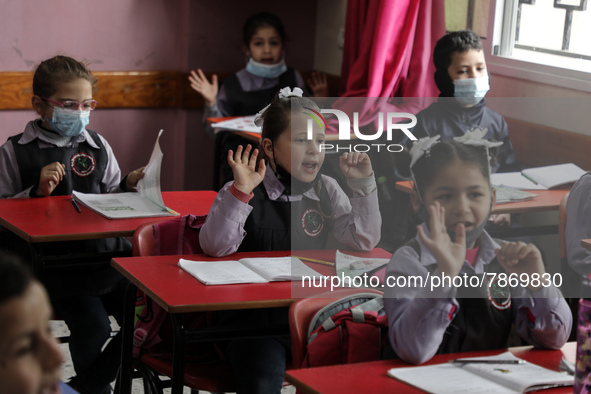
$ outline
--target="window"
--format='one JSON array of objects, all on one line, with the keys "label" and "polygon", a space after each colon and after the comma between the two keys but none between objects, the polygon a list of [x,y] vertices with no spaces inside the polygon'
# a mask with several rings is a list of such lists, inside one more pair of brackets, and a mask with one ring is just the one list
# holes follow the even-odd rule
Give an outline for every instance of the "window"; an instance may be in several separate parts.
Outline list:
[{"label": "window", "polygon": [[500,6],[504,6],[500,41],[494,43],[493,54],[531,62],[575,70],[591,72],[591,46],[587,38],[591,35],[591,11],[587,6],[587,0],[515,0],[500,2]]},{"label": "window", "polygon": [[591,0],[445,0],[446,31],[471,29],[482,38],[487,60],[487,65],[493,73],[579,90],[591,92],[591,45],[589,41],[591,34]]}]

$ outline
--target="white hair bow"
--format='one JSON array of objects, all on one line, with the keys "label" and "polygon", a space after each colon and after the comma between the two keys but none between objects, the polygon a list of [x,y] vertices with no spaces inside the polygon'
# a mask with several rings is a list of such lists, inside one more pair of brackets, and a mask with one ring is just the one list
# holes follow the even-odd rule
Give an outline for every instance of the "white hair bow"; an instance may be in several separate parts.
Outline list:
[{"label": "white hair bow", "polygon": [[432,146],[437,143],[441,136],[437,135],[432,137],[425,137],[420,139],[414,143],[410,151],[411,160],[410,167],[412,168],[417,161],[425,154],[429,152]]},{"label": "white hair bow", "polygon": [[[279,91],[278,96],[279,99],[293,97],[303,97],[303,91],[301,88],[297,87],[292,90],[290,87],[284,87]],[[254,124],[259,127],[262,127],[263,121],[262,117],[265,112],[271,104],[269,104],[266,106],[256,114],[254,120]]]},{"label": "white hair bow", "polygon": [[487,133],[488,131],[487,127],[483,129],[476,127],[471,130],[466,132],[463,136],[456,137],[452,138],[457,142],[466,145],[475,146],[489,148],[501,146],[504,143],[501,141],[490,141],[483,138]]}]

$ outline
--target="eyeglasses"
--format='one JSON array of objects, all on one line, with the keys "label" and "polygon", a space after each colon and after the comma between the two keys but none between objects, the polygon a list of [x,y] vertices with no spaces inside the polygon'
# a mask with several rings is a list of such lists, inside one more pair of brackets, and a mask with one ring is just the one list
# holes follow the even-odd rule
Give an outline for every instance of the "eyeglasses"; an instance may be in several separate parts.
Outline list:
[{"label": "eyeglasses", "polygon": [[95,109],[97,105],[97,101],[92,99],[84,100],[81,104],[77,101],[73,100],[66,100],[61,103],[44,97],[40,97],[40,98],[58,106],[64,109],[75,111],[79,109],[79,108],[84,111],[91,111]]}]

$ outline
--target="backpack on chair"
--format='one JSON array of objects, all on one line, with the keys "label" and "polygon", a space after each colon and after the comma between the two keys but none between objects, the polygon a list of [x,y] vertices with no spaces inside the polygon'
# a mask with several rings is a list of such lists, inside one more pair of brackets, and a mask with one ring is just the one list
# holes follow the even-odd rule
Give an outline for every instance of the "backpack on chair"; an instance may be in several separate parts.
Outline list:
[{"label": "backpack on chair", "polygon": [[359,293],[342,298],[327,305],[318,311],[312,320],[308,332],[308,339],[307,352],[304,360],[303,367],[312,367],[380,360],[388,343],[388,321],[383,306],[383,296],[372,293]]},{"label": "backpack on chair", "polygon": [[[207,216],[184,215],[179,217],[152,225],[153,233],[154,255],[169,255],[202,253],[199,243],[199,232]],[[164,322],[169,317],[167,312],[140,290],[138,290],[136,297],[136,319],[133,337],[133,357],[139,357],[141,352],[152,351],[156,345],[162,342],[160,332]],[[206,313],[198,314],[191,314],[191,321],[187,323],[189,327],[198,327],[207,325]],[[172,334],[163,336],[172,338]],[[168,325],[163,325],[169,330]],[[171,347],[167,343],[165,347]]]}]

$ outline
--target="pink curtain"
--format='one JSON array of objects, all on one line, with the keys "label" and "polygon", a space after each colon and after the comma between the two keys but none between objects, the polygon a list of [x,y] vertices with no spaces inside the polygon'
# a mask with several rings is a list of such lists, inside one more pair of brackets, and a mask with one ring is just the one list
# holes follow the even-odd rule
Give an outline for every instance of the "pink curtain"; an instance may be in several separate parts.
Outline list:
[{"label": "pink curtain", "polygon": [[437,40],[445,34],[444,1],[440,0],[348,0],[346,23],[345,44],[341,75],[341,97],[436,97],[438,92],[433,79],[434,67],[431,59],[433,48]]}]

